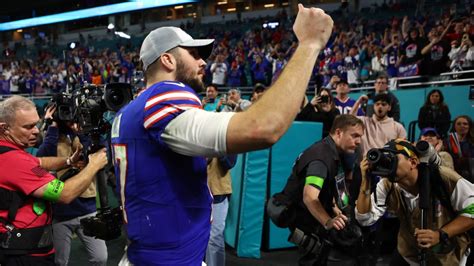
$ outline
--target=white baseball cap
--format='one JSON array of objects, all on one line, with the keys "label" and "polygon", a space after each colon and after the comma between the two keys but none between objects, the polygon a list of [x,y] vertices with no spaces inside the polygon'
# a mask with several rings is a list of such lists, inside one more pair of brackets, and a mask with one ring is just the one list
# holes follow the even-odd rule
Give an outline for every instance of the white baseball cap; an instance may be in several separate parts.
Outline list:
[{"label": "white baseball cap", "polygon": [[150,32],[144,40],[140,50],[140,59],[143,64],[143,69],[146,71],[149,65],[156,61],[162,54],[176,47],[194,47],[198,49],[198,52],[201,58],[206,59],[209,57],[212,51],[214,39],[193,39],[191,36],[181,29],[177,27],[160,27]]}]

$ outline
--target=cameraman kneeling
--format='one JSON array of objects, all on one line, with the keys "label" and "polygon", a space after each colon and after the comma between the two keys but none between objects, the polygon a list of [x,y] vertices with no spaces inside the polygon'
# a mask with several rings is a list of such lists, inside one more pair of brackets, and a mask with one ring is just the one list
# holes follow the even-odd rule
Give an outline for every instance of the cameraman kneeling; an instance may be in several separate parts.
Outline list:
[{"label": "cameraman kneeling", "polygon": [[52,215],[51,202],[58,202],[68,204],[86,190],[97,172],[107,164],[105,149],[89,156],[89,163],[81,172],[64,182],[58,180],[46,170],[52,170],[66,166],[69,158],[37,158],[25,152],[24,149],[35,145],[39,131],[36,125],[39,120],[35,104],[30,100],[20,96],[13,96],[0,103],[0,265],[54,265],[54,249],[52,245],[52,234],[51,225]]},{"label": "cameraman kneeling", "polygon": [[[71,240],[74,233],[78,236],[86,248],[89,258],[89,264],[97,266],[107,264],[107,248],[104,240],[85,235],[80,225],[80,219],[96,215],[96,185],[93,181],[81,195],[68,204],[57,203],[53,205],[53,243],[56,251],[55,258],[55,263],[59,266],[68,265],[70,254]],[[37,157],[51,156],[68,157],[67,167],[57,172],[57,176],[59,180],[64,181],[76,174],[84,168],[85,162],[78,157],[76,150],[88,150],[91,144],[91,137],[80,133],[77,123],[72,121],[62,120],[57,118],[55,105],[50,105],[46,111],[45,117],[45,121],[49,121],[49,126],[43,142],[39,147]]]},{"label": "cameraman kneeling", "polygon": [[[299,265],[348,265],[352,265],[356,263],[353,257],[345,255],[352,246],[351,240],[361,240],[353,234],[355,230],[350,220],[350,213],[345,210],[350,210],[349,201],[349,191],[342,160],[344,153],[354,153],[359,144],[364,131],[364,126],[361,120],[351,115],[339,115],[335,120],[328,136],[322,140],[312,145],[300,155],[294,165],[291,178],[300,180],[303,186],[301,198],[296,200],[296,214],[295,225],[290,225],[291,235],[290,240],[298,245],[300,253]],[[343,231],[353,239],[346,239],[336,244],[332,236],[341,239],[338,235]]]},{"label": "cameraman kneeling", "polygon": [[422,190],[420,172],[420,159],[423,159],[412,144],[403,140],[392,140],[379,150],[382,158],[378,161],[385,161],[383,167],[387,170],[381,181],[377,184],[375,193],[371,193],[370,174],[380,170],[377,161],[371,158],[372,164],[365,158],[361,163],[362,181],[356,207],[356,219],[363,225],[370,225],[374,223],[383,215],[386,210],[390,210],[397,214],[400,220],[397,250],[399,254],[392,259],[391,265],[419,265],[419,251],[426,253],[425,265],[465,265],[468,246],[467,231],[474,227],[474,185],[460,176],[454,171],[443,166],[429,165],[430,196],[426,202],[432,205],[428,208],[426,223],[427,229],[422,229],[421,218],[420,194]]}]

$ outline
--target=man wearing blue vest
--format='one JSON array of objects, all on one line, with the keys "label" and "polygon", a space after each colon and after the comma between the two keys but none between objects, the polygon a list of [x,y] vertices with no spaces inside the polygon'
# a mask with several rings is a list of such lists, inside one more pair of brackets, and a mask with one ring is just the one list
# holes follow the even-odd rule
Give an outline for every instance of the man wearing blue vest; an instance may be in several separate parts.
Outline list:
[{"label": "man wearing blue vest", "polygon": [[146,79],[146,89],[132,102],[117,113],[112,128],[112,140],[116,175],[118,180],[129,244],[124,264],[145,265],[201,265],[204,258],[210,231],[212,197],[207,184],[206,157],[215,157],[266,148],[275,143],[286,131],[295,117],[305,93],[318,53],[325,45],[332,30],[333,20],[321,10],[316,8],[305,8],[299,4],[299,12],[293,27],[299,42],[299,46],[280,77],[259,101],[243,113],[218,113],[204,111],[197,93],[203,90],[203,76],[205,72],[205,60],[211,52],[214,39],[195,40],[181,29],[173,27],[163,27],[150,32],[143,42],[140,53]]}]

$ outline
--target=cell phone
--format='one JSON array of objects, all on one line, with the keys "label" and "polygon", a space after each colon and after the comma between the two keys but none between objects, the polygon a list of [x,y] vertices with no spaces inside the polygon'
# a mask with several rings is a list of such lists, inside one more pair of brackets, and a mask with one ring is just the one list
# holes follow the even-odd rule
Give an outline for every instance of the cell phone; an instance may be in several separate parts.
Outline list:
[{"label": "cell phone", "polygon": [[321,96],[321,103],[329,103],[329,96],[328,95],[325,95]]}]

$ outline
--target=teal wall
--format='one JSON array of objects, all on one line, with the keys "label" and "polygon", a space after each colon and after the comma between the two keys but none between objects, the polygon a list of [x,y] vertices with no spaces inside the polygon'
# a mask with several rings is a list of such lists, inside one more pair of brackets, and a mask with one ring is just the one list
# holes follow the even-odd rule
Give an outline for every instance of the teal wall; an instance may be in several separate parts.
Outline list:
[{"label": "teal wall", "polygon": [[236,249],[238,256],[243,257],[260,258],[260,250],[263,245],[269,249],[290,247],[293,245],[287,241],[289,230],[278,228],[269,221],[265,214],[265,202],[273,194],[282,190],[291,171],[292,166],[298,154],[315,142],[321,139],[322,133],[322,124],[310,122],[294,122],[284,136],[272,147],[268,149],[241,154],[238,157],[237,163],[231,171],[233,192],[230,199],[228,215],[224,235],[227,244]]}]

